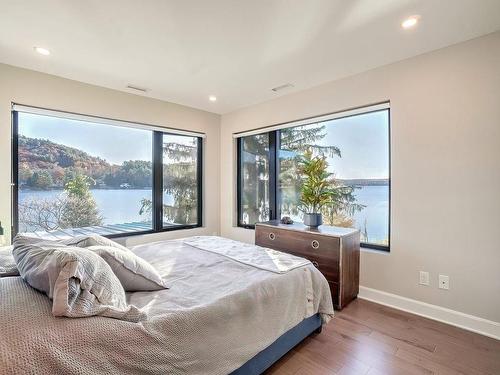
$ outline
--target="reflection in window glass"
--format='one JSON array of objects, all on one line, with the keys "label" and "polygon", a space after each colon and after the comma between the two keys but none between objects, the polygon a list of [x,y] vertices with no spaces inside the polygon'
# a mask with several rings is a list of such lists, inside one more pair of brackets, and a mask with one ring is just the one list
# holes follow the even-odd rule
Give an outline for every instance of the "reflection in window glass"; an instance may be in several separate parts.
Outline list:
[{"label": "reflection in window glass", "polygon": [[163,227],[169,227],[179,225],[186,225],[197,224],[198,220],[198,181],[197,177],[198,139],[197,137],[163,134]]},{"label": "reflection in window glass", "polygon": [[260,134],[241,138],[240,142],[240,164],[241,202],[239,223],[244,225],[255,224],[256,222],[269,220],[269,138],[268,134]]}]

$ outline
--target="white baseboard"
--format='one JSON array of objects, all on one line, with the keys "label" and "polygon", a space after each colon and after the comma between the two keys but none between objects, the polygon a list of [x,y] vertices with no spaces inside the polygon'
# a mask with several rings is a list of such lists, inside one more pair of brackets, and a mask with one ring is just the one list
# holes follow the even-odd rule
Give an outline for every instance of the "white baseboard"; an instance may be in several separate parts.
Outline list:
[{"label": "white baseboard", "polygon": [[446,308],[393,294],[371,288],[360,286],[358,297],[359,298],[387,306],[441,322],[483,335],[500,340],[500,323],[460,312]]}]

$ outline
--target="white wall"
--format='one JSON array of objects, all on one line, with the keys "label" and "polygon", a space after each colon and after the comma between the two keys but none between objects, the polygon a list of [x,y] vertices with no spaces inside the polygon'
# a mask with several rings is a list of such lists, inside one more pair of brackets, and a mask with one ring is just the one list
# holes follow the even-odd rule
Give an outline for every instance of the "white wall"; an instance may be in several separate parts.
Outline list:
[{"label": "white wall", "polygon": [[[221,235],[253,243],[254,231],[236,227],[235,158],[232,133],[389,100],[391,104],[392,185],[391,254],[363,251],[361,258],[361,285],[500,322],[500,171],[500,31],[493,34],[307,90],[223,115],[221,122]],[[450,276],[450,291],[444,291],[437,288],[438,272]],[[418,270],[430,271],[431,287],[418,286]]]},{"label": "white wall", "polygon": [[[219,229],[219,140],[220,116],[215,114],[175,104],[86,84],[37,72],[0,64],[0,219],[4,228],[10,228],[11,212],[11,197],[10,193],[11,169],[11,102],[28,105],[129,121],[196,131],[205,132],[207,136],[204,143],[204,227],[190,230],[183,230],[145,236],[136,236],[127,238],[127,245],[151,240],[217,233]],[[6,235],[10,239],[10,232]]]}]

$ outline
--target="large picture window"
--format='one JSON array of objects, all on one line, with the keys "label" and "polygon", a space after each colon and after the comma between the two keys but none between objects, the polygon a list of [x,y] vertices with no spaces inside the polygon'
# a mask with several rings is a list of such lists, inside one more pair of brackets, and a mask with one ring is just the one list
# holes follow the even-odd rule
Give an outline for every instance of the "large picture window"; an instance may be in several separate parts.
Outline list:
[{"label": "large picture window", "polygon": [[35,113],[14,110],[13,115],[13,218],[14,232],[30,233],[46,238],[60,238],[70,235],[97,233],[111,237],[201,226],[201,160],[202,137],[170,134],[143,126],[123,125],[116,121],[111,125],[104,119],[73,116],[68,116],[64,113]]},{"label": "large picture window", "polygon": [[377,108],[358,111],[354,114],[336,115],[330,119],[326,116],[301,122],[297,125],[282,126],[265,133],[238,137],[238,186],[238,225],[252,229],[257,222],[289,216],[296,221],[301,221],[303,214],[299,206],[302,182],[302,178],[297,167],[298,160],[307,150],[311,150],[314,155],[326,158],[330,175],[330,185],[337,193],[333,204],[322,208],[323,220],[325,224],[360,229],[362,246],[384,250],[389,250],[390,226],[390,180],[389,107],[384,105],[382,109]]}]

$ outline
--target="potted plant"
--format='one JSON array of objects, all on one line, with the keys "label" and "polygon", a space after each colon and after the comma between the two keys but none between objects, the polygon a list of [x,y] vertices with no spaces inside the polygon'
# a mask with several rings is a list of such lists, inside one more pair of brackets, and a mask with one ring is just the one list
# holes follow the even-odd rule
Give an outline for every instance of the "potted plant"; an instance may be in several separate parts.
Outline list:
[{"label": "potted plant", "polygon": [[304,214],[303,223],[310,227],[317,227],[322,224],[322,219],[321,208],[334,204],[336,198],[338,193],[332,183],[331,179],[332,173],[328,172],[328,163],[325,156],[313,156],[312,150],[307,150],[303,155],[298,157],[297,165],[299,173],[302,178],[301,194],[299,204],[299,208]]}]

